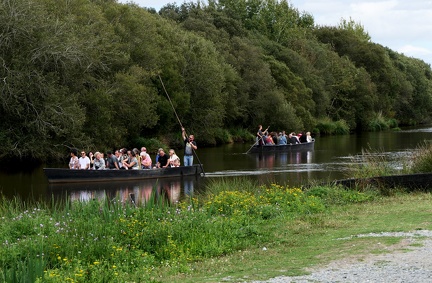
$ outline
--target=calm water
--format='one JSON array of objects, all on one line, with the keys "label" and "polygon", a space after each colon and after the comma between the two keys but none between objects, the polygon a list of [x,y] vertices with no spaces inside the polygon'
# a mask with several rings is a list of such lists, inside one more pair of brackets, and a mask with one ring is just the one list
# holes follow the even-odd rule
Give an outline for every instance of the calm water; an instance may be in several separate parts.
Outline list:
[{"label": "calm water", "polygon": [[[24,199],[31,197],[36,199],[62,198],[67,196],[73,199],[88,199],[119,196],[124,199],[133,197],[137,203],[149,198],[153,191],[171,201],[177,201],[185,195],[191,195],[195,192],[205,189],[207,183],[220,178],[232,178],[240,176],[245,176],[263,183],[276,182],[295,186],[313,180],[328,181],[348,177],[348,165],[355,161],[352,157],[360,153],[364,149],[390,156],[407,155],[421,143],[432,140],[432,127],[406,129],[398,132],[365,133],[347,136],[317,137],[314,151],[294,153],[264,154],[243,154],[250,148],[251,144],[233,144],[212,148],[199,148],[197,152],[199,158],[204,165],[206,177],[197,177],[126,182],[121,181],[108,183],[66,184],[49,185],[43,172],[42,167],[30,172],[10,173],[0,172],[0,190],[2,194],[9,198],[17,195]],[[182,156],[181,150],[178,154]]]}]

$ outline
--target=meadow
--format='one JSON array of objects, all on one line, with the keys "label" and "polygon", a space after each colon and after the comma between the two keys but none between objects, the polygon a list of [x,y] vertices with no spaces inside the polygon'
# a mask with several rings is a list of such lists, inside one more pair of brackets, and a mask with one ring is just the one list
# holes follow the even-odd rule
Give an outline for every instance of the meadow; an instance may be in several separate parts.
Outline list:
[{"label": "meadow", "polygon": [[239,179],[232,181],[221,181],[212,185],[206,194],[171,205],[155,197],[143,205],[137,206],[130,202],[117,199],[93,200],[88,202],[68,201],[62,204],[48,204],[40,202],[26,203],[17,199],[12,201],[5,199],[0,200],[0,280],[4,282],[160,282],[164,276],[195,273],[192,267],[194,263],[231,254],[251,247],[263,245],[272,241],[273,233],[268,227],[282,221],[294,221],[297,217],[326,212],[328,204],[326,200],[330,191],[333,196],[337,194],[340,202],[359,202],[371,199],[373,195],[333,188],[315,188],[308,191],[274,184],[267,186],[257,186],[249,181]]}]

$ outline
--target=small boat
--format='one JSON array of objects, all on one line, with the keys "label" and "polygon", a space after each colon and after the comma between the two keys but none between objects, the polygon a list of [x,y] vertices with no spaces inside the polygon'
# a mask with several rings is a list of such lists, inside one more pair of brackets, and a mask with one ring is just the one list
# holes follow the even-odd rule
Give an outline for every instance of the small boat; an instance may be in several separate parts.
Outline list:
[{"label": "small boat", "polygon": [[277,152],[286,152],[305,151],[309,151],[314,150],[314,145],[315,141],[311,141],[313,142],[309,142],[297,144],[277,145],[256,145],[251,148],[250,149],[247,153],[256,153]]},{"label": "small boat", "polygon": [[154,179],[159,178],[180,177],[185,176],[200,175],[204,173],[202,165],[198,164],[191,166],[186,166],[162,168],[139,170],[73,170],[66,168],[43,168],[44,172],[48,179],[48,183],[66,183],[89,182],[102,182],[122,180],[131,180]]}]

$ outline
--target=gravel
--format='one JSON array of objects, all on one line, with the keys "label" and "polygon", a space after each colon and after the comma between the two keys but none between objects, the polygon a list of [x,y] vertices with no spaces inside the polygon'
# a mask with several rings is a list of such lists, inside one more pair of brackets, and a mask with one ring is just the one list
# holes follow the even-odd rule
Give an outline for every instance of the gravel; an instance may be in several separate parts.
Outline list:
[{"label": "gravel", "polygon": [[391,233],[387,232],[356,235],[351,237],[339,239],[342,240],[358,237],[403,237],[402,241],[396,245],[389,247],[382,246],[388,253],[375,255],[371,254],[358,256],[351,256],[342,260],[334,261],[323,267],[308,270],[311,274],[303,276],[284,276],[278,277],[265,281],[256,281],[253,283],[281,283],[294,282],[299,283],[322,282],[390,282],[394,283],[427,282],[432,282],[432,231],[426,230],[421,230],[410,232],[399,232]]}]

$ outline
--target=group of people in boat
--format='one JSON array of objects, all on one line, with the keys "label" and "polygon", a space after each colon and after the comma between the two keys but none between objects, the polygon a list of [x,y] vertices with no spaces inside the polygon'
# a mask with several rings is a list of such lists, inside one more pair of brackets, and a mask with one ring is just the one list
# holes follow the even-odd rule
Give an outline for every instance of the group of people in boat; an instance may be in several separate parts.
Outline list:
[{"label": "group of people in boat", "polygon": [[[92,170],[103,170],[107,169],[118,170],[128,170],[149,169],[158,168],[177,167],[181,166],[180,158],[179,158],[174,149],[170,149],[167,155],[162,147],[158,149],[154,163],[146,148],[142,146],[140,151],[137,147],[131,150],[124,148],[113,151],[107,151],[106,155],[102,152],[90,152],[87,154],[84,150],[80,152],[80,157],[78,157],[78,149],[71,149],[69,167],[71,169]],[[193,152],[197,149],[197,145],[194,139],[194,135],[187,136],[184,128],[182,128],[182,135],[185,147],[184,156],[184,166],[193,166]]]},{"label": "group of people in boat", "polygon": [[258,130],[256,136],[256,144],[260,146],[265,145],[286,145],[291,144],[293,145],[303,143],[312,142],[313,140],[310,132],[305,132],[307,133],[302,132],[297,134],[294,132],[292,132],[287,135],[285,131],[278,132],[268,132],[269,126],[264,131],[262,125],[259,125]]}]

